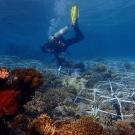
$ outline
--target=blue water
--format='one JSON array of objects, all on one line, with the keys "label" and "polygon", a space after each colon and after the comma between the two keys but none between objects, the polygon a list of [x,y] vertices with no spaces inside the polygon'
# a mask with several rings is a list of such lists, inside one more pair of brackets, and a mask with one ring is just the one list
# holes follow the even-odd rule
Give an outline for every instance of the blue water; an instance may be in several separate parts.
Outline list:
[{"label": "blue water", "polygon": [[[16,55],[21,57],[39,59],[46,59],[50,58],[41,52],[40,46],[47,41],[48,35],[58,30],[62,27],[66,25],[70,25],[70,18],[69,13],[71,5],[75,2],[78,2],[80,6],[80,14],[79,25],[81,29],[85,36],[85,40],[79,43],[74,46],[70,47],[69,51],[71,52],[71,58],[78,58],[78,56],[81,58],[102,57],[119,56],[135,56],[135,0],[75,0],[14,0],[0,0],[0,54],[9,55]],[[71,32],[68,33],[65,37],[73,36],[71,28],[70,27]]]}]

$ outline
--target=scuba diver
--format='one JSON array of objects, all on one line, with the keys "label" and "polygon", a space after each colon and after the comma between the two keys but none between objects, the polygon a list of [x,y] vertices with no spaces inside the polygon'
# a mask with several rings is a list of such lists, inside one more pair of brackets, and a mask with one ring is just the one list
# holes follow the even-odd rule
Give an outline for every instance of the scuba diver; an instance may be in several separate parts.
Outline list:
[{"label": "scuba diver", "polygon": [[65,27],[61,29],[53,35],[50,36],[48,42],[44,44],[41,48],[44,53],[50,53],[54,54],[54,57],[55,55],[57,61],[57,65],[58,67],[63,66],[66,61],[65,59],[60,56],[61,53],[66,51],[68,47],[78,42],[79,42],[84,39],[84,37],[78,26],[79,11],[79,7],[78,5],[74,5],[73,7],[72,5],[71,12],[71,22],[75,35],[74,37],[69,39],[66,39],[62,36],[68,31],[68,27],[66,25]]}]

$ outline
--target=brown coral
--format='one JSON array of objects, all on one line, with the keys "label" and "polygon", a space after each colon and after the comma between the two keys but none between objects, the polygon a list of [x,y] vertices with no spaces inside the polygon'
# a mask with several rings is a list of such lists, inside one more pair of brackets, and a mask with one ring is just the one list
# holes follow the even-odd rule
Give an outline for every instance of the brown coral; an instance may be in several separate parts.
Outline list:
[{"label": "brown coral", "polygon": [[41,116],[34,120],[33,121],[31,124],[30,129],[28,135],[55,135],[56,131],[56,129],[54,125],[53,124],[53,120],[45,114],[46,115],[41,115]]},{"label": "brown coral", "polygon": [[36,88],[37,89],[43,82],[43,75],[38,71],[34,69],[30,68],[27,69],[19,68],[17,69],[12,70],[10,76],[10,80],[9,78],[10,82],[9,87],[21,91],[21,103],[23,104],[29,101],[30,99],[31,101],[31,95],[34,94]]},{"label": "brown coral", "polygon": [[26,131],[28,127],[28,125],[31,121],[31,120],[28,116],[23,114],[20,114],[18,115],[11,121],[10,126],[14,129],[20,129],[24,131]]},{"label": "brown coral", "polygon": [[129,121],[125,120],[118,120],[116,123],[116,125],[117,131],[119,135],[135,135],[135,131],[131,125],[130,127]]},{"label": "brown coral", "polygon": [[34,89],[38,88],[43,82],[43,75],[39,72],[36,70],[31,68],[25,69],[17,68],[19,69],[15,69],[11,71],[12,83],[11,85],[22,88],[22,87],[26,86],[24,87],[30,87],[28,88]]},{"label": "brown coral", "polygon": [[108,135],[108,134],[103,128],[101,125],[91,120],[87,117],[85,117],[75,121],[66,121],[57,123],[57,121],[54,125],[54,121],[50,119],[47,115],[41,115],[41,116],[32,122],[30,130],[29,135]]},{"label": "brown coral", "polygon": [[59,135],[108,135],[108,133],[104,131],[103,127],[99,124],[91,120],[87,117],[83,117],[85,118],[80,118],[79,120],[71,122],[68,124],[63,124],[61,127],[60,126],[58,131]]}]

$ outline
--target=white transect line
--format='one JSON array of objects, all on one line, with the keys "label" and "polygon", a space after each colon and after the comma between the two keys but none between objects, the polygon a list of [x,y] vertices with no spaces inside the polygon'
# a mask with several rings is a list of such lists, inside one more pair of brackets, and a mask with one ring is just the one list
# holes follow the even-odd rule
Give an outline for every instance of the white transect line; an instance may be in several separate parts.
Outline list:
[{"label": "white transect line", "polygon": [[[80,91],[74,101],[78,100],[77,99],[77,98],[93,103],[95,103],[97,99],[96,98],[97,95],[99,98],[103,98],[106,100],[101,101],[101,104],[108,102],[108,103],[114,101],[112,100],[117,100],[118,104],[119,104],[122,121],[125,117],[132,117],[133,115],[134,114],[130,114],[124,115],[122,112],[122,107],[121,103],[123,102],[124,103],[129,103],[133,105],[135,105],[135,102],[131,100],[127,100],[122,98],[118,98],[117,96],[118,92],[123,92],[121,93],[126,95],[125,96],[129,97],[129,93],[126,91],[129,91],[129,88],[127,88],[122,84],[118,82],[111,82],[109,79],[107,83],[107,81],[102,82],[102,84],[96,85],[98,88],[97,90],[96,86],[94,89],[90,89],[84,88]],[[93,106],[93,107],[92,109],[91,106],[92,108],[92,104],[89,109],[85,110],[87,113],[91,114],[98,115],[98,112],[112,115],[117,116],[117,114],[110,112],[109,112],[99,109],[100,108],[100,104],[99,106]],[[103,95],[104,93],[100,90],[103,90],[99,88],[102,86],[104,86],[104,87],[108,86],[109,84],[111,92],[110,96]],[[93,100],[91,100],[82,96],[79,95],[84,91],[82,90],[86,90],[88,92],[93,93]],[[135,92],[134,91],[135,89],[133,88],[131,89],[130,90],[130,97],[132,97]],[[116,89],[115,93],[114,93],[112,84],[113,84],[118,87],[121,87]],[[124,92],[123,90],[124,88]],[[133,90],[133,94],[132,92]],[[89,96],[89,93],[88,94]],[[92,111],[89,111],[90,110]]]},{"label": "white transect line", "polygon": [[81,90],[80,91],[74,100],[74,104],[76,102],[77,98],[81,98],[78,96],[82,93],[83,89]]}]

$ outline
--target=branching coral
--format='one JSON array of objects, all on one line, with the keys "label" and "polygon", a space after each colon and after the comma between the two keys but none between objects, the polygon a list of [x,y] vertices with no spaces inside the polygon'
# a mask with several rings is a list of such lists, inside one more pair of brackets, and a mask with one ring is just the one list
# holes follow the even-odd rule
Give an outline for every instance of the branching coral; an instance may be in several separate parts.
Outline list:
[{"label": "branching coral", "polygon": [[50,89],[44,93],[40,93],[41,98],[42,98],[46,105],[45,110],[45,111],[49,113],[50,110],[51,112],[53,108],[54,109],[58,104],[62,104],[60,103],[64,101],[63,100],[69,96],[72,96],[72,94],[68,92],[66,88],[57,88],[53,89]]},{"label": "branching coral", "polygon": [[13,90],[3,90],[5,91],[0,91],[0,115],[1,117],[9,115],[13,115],[17,113],[19,109],[19,102],[20,92]]},{"label": "branching coral", "polygon": [[109,70],[107,66],[103,64],[97,64],[97,65],[93,67],[95,68],[90,69],[84,73],[83,77],[87,80],[88,80],[86,84],[86,87],[91,88],[98,82],[101,81],[105,81],[109,79],[112,79],[112,74],[113,74],[111,70]]},{"label": "branching coral", "polygon": [[51,72],[49,72],[45,73],[45,75],[46,76],[42,90],[44,87],[45,90],[49,89],[54,88],[62,87],[62,81],[60,77],[55,74]]}]

